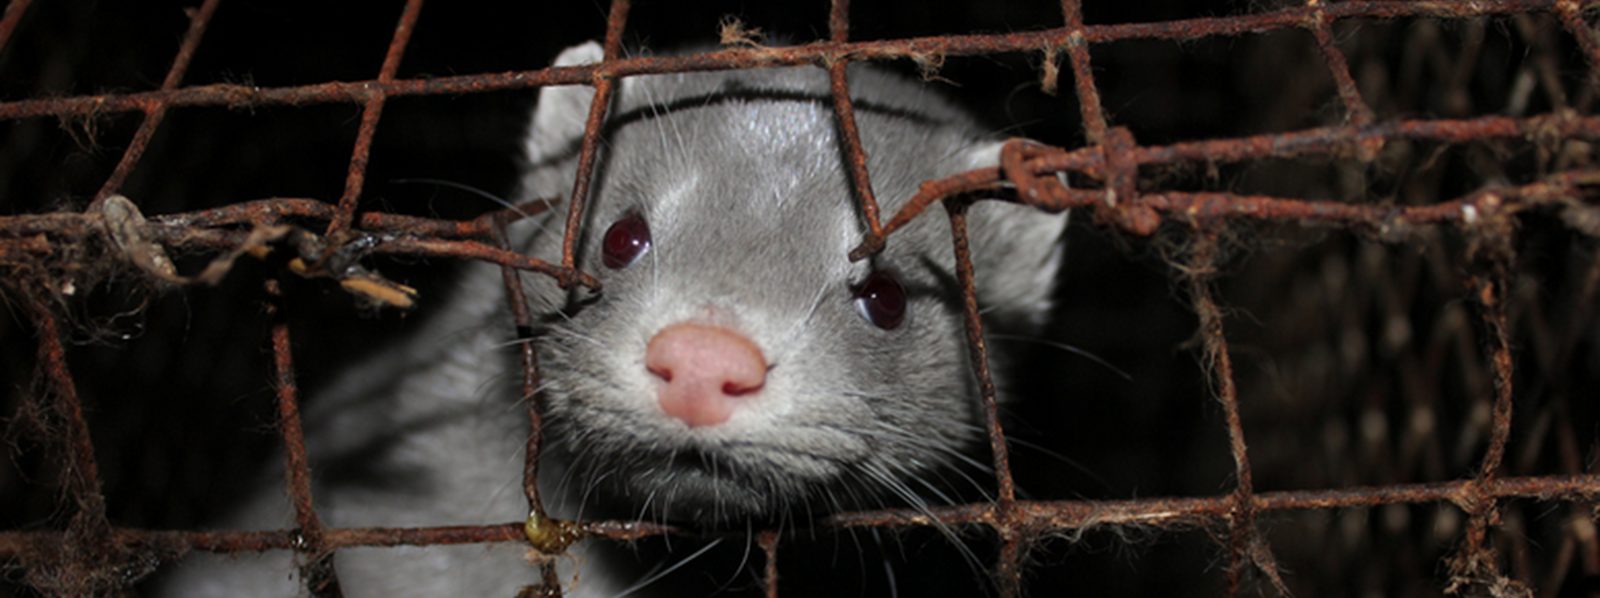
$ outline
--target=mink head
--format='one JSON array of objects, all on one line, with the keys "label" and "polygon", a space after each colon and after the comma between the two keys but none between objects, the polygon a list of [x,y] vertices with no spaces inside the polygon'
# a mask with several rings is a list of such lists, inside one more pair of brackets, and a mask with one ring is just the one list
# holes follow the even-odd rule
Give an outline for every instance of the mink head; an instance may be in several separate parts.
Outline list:
[{"label": "mink head", "polygon": [[[601,294],[561,290],[545,279],[529,283],[530,299],[546,317],[537,344],[552,454],[563,455],[568,470],[552,483],[594,507],[664,520],[722,523],[843,509],[906,506],[984,438],[983,416],[968,353],[948,219],[937,206],[891,237],[881,254],[853,263],[847,255],[867,230],[848,173],[825,71],[812,66],[756,70],[637,76],[621,79],[604,128],[577,249],[577,265],[602,281]],[[923,181],[996,163],[999,141],[983,136],[969,117],[928,87],[867,67],[850,70],[851,93],[873,188],[886,220]],[[970,209],[971,246],[985,323],[1003,329],[1037,325],[1049,308],[1065,217],[1000,202],[981,202]],[[529,254],[559,261],[561,233],[593,89],[582,85],[544,88],[533,118],[523,198],[560,198],[555,211],[516,230]],[[599,61],[601,50],[592,43],[566,50],[558,66]]]}]

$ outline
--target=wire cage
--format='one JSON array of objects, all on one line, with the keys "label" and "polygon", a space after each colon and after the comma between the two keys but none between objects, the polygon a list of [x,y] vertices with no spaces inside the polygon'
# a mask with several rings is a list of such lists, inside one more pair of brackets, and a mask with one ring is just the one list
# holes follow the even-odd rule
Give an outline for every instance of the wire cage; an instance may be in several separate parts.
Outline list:
[{"label": "wire cage", "polygon": [[[973,535],[988,559],[979,590],[1003,596],[1098,593],[1594,595],[1600,592],[1600,544],[1595,531],[1599,449],[1600,329],[1594,319],[1600,273],[1594,104],[1600,65],[1594,2],[1571,0],[1212,2],[1008,4],[832,3],[798,6],[710,5],[688,11],[627,0],[557,9],[357,3],[336,8],[207,0],[136,8],[10,1],[0,19],[0,186],[0,282],[9,318],[0,322],[8,467],[0,471],[2,593],[81,595],[139,591],[141,579],[190,552],[295,551],[311,594],[340,595],[335,555],[347,548],[519,542],[553,556],[575,541],[629,541],[698,530],[626,521],[514,521],[482,526],[335,528],[320,521],[300,419],[301,389],[323,383],[372,339],[397,339],[396,311],[450,283],[432,272],[466,259],[502,265],[515,314],[507,335],[531,329],[519,277],[596,287],[567,246],[559,264],[508,251],[500,232],[517,214],[392,183],[410,172],[473,173],[480,186],[505,188],[515,177],[516,124],[540,86],[592,84],[594,93],[565,235],[576,239],[601,130],[618,81],[631,75],[803,65],[824,69],[866,233],[852,258],[871,255],[913,218],[948,218],[993,467],[992,500],[931,508],[826,514],[818,527],[912,534],[940,523]],[[1127,370],[1127,381],[1084,359],[1032,354],[1018,365],[1028,401],[999,405],[983,326],[966,245],[965,208],[973,190],[1050,211],[1076,210],[1054,335]],[[1021,125],[1031,140],[1007,143],[999,166],[929,182],[898,212],[879,211],[857,128],[846,65],[868,60],[960,83],[952,93]],[[267,459],[282,459],[296,517],[292,530],[198,531],[238,490],[216,487]],[[755,530],[757,593],[804,596],[822,583],[785,570],[790,534]],[[604,62],[557,69],[539,61],[584,38],[603,39]],[[524,490],[536,514],[541,412],[530,400]],[[721,46],[691,54],[633,55],[629,46],[720,35]],[[530,340],[520,342],[522,393],[534,397],[539,377]],[[561,594],[553,559],[543,559],[544,593]],[[426,123],[440,113],[471,121],[453,132]],[[790,44],[766,43],[756,27],[793,36]]]}]

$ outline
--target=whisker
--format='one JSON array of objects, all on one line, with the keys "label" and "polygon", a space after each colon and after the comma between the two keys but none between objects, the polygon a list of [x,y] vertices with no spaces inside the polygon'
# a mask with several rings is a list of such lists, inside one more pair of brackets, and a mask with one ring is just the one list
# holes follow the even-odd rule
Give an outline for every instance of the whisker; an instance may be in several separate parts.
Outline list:
[{"label": "whisker", "polygon": [[645,578],[615,595],[615,598],[621,598],[638,591],[668,575],[722,543],[723,538],[718,538],[676,563],[658,572],[648,573]]},{"label": "whisker", "polygon": [[1058,349],[1087,359],[1108,369],[1119,377],[1131,382],[1133,378],[1130,374],[1098,356],[1083,349],[1063,343],[1046,339],[1014,335],[1000,334],[993,334],[988,337],[993,340],[1031,343]]},{"label": "whisker", "polygon": [[[889,594],[890,598],[898,598],[898,593],[897,582],[892,562],[885,557],[883,564],[887,582],[889,587]],[[874,528],[874,532],[878,531]]]},{"label": "whisker", "polygon": [[610,346],[599,339],[575,330],[574,328],[562,326],[555,326],[548,329],[546,336],[554,338],[568,338],[576,340],[582,340],[602,349],[608,349]]},{"label": "whisker", "polygon": [[746,520],[745,545],[739,564],[735,567],[732,575],[720,585],[718,592],[725,590],[730,587],[739,576],[741,572],[746,571],[755,540],[754,522]]},{"label": "whisker", "polygon": [[[785,336],[784,346],[790,347],[791,351],[795,350],[795,345],[794,340],[809,323],[817,312],[825,296],[829,285],[825,283],[820,285],[810,307],[805,314],[791,329]],[[789,355],[783,355],[778,361],[786,360]]]},{"label": "whisker", "polygon": [[[516,205],[496,195],[474,186],[448,180],[431,178],[398,178],[387,180],[392,184],[429,184],[464,191],[497,204],[518,214],[525,219],[531,219],[532,215],[525,212]],[[544,202],[547,206],[552,205],[548,198],[539,198],[538,201]]]},{"label": "whisker", "polygon": [[981,570],[981,562],[966,543],[960,540],[959,536],[950,525],[938,519],[932,512],[927,503],[889,473],[876,464],[870,464],[863,469],[871,476],[876,479],[892,492],[906,501],[912,509],[928,517],[933,523],[933,528],[950,542],[975,571]]}]

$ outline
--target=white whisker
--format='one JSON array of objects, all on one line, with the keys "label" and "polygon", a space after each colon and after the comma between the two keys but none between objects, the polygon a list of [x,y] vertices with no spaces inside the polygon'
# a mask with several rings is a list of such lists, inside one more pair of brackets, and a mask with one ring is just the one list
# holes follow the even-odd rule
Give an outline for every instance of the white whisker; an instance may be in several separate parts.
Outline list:
[{"label": "white whisker", "polygon": [[1083,349],[1060,342],[1040,338],[1001,334],[991,334],[988,339],[995,340],[1032,343],[1058,349],[1087,359],[1096,364],[1101,365],[1125,380],[1132,381],[1133,377],[1128,373],[1100,357]]},{"label": "white whisker", "polygon": [[668,575],[712,549],[721,543],[724,539],[718,538],[680,561],[658,572],[647,573],[647,577],[644,578],[615,595],[615,598],[621,598],[633,593],[655,582]]}]

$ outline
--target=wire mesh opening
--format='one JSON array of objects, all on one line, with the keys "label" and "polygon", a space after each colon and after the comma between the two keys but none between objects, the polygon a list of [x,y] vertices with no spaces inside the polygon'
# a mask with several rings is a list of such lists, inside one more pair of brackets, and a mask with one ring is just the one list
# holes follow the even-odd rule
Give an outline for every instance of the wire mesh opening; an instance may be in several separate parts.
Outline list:
[{"label": "wire mesh opening", "polygon": [[[548,276],[570,285],[597,285],[571,258],[548,264],[505,249],[500,230],[516,216],[407,179],[460,166],[502,186],[516,176],[516,136],[481,132],[523,118],[533,90],[549,84],[593,84],[596,101],[570,206],[581,213],[604,110],[621,77],[656,73],[810,64],[830,72],[846,160],[869,231],[855,255],[869,255],[915,217],[951,221],[975,374],[991,387],[983,333],[965,250],[966,193],[983,189],[1044,210],[1076,209],[1055,334],[1112,365],[1033,352],[1016,367],[1031,399],[1008,406],[984,394],[996,500],[933,508],[937,519],[966,531],[987,561],[978,587],[1006,596],[1121,587],[1168,595],[1215,587],[1219,592],[1588,595],[1600,577],[1596,535],[1596,293],[1600,283],[1592,108],[1600,52],[1590,3],[1571,0],[1437,2],[1163,3],[1137,9],[1086,5],[923,8],[844,2],[793,9],[716,6],[673,20],[662,6],[618,0],[606,7],[525,15],[573,38],[541,41],[541,52],[504,52],[532,36],[476,34],[486,16],[421,2],[314,12],[212,0],[139,15],[11,1],[0,19],[2,125],[0,255],[9,319],[1,323],[9,467],[0,472],[8,593],[78,594],[124,591],[185,552],[296,551],[312,594],[342,593],[329,554],[407,546],[518,542],[560,553],[570,533],[601,543],[699,531],[610,521],[573,523],[530,535],[525,524],[338,529],[319,521],[299,416],[302,389],[327,383],[368,340],[401,338],[395,315],[360,318],[351,303],[401,305],[446,287],[450,280],[425,274],[464,259],[502,264],[514,296],[518,276]],[[903,210],[878,210],[854,119],[845,64],[878,61],[961,82],[980,108],[1041,118],[1003,152],[1001,166],[931,182]],[[200,531],[203,517],[248,489],[218,481],[281,458],[297,515],[291,530]],[[736,42],[693,55],[632,56],[624,42],[712,35],[726,14],[792,36],[797,46]],[[825,582],[785,568],[786,548],[804,541],[772,530],[752,534],[761,561],[755,591],[775,596],[827,591]],[[824,530],[930,534],[922,512],[894,510],[832,514],[818,523]],[[588,37],[604,39],[607,61],[594,67],[544,68],[557,49]],[[195,451],[195,422],[264,433],[225,452]],[[119,52],[119,19],[151,23],[142,51]],[[483,119],[461,133],[420,124],[443,112]],[[299,51],[338,35],[346,61]],[[534,441],[523,487],[537,513]],[[532,395],[539,373],[528,357],[522,392]],[[1119,295],[1095,296],[1094,281],[1113,281]],[[360,341],[317,332],[329,320]],[[128,387],[162,393],[117,403]],[[547,592],[562,585],[546,559]],[[505,328],[528,329],[526,312]]]}]

